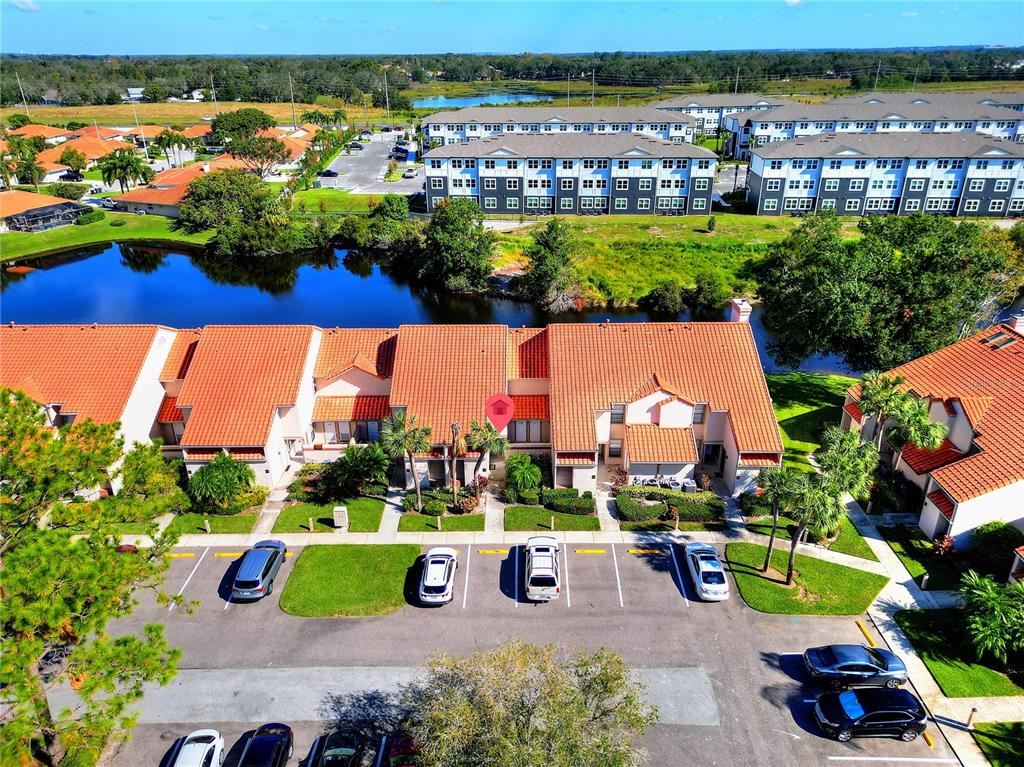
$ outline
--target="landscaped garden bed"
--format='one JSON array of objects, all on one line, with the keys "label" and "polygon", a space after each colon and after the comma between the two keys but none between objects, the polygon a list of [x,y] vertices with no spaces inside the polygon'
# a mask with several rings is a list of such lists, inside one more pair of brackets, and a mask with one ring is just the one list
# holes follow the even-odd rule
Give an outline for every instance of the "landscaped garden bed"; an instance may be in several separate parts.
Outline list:
[{"label": "landscaped garden bed", "polygon": [[919,527],[900,526],[879,526],[878,530],[916,582],[920,586],[926,573],[930,576],[926,587],[930,590],[951,590],[959,587],[961,575],[966,568],[960,557],[952,553],[941,555],[936,554],[934,543],[926,537]]},{"label": "landscaped garden bed", "polygon": [[[377,498],[357,497],[324,504],[304,503],[287,506],[281,510],[273,527],[273,533],[328,532],[334,532],[333,511],[335,506],[347,506],[349,524],[348,533],[370,533],[378,531],[383,514],[384,502]],[[313,518],[313,530],[309,528],[309,518]]]},{"label": "landscaped garden bed", "polygon": [[[812,543],[818,543],[829,550],[878,562],[877,557],[847,515],[842,515],[838,532],[834,538],[822,541],[809,531],[807,540]],[[751,532],[768,536],[771,532],[772,518],[767,504],[759,503],[757,495],[744,495],[741,501],[747,528]],[[789,540],[798,527],[796,521],[784,515],[780,515],[777,531],[777,539]]]},{"label": "landscaped garden bed", "polygon": [[678,530],[724,530],[724,501],[712,492],[706,491],[687,493],[654,487],[625,485],[618,489],[616,499],[620,529],[624,531],[638,531],[659,532],[675,530],[678,518]]},{"label": "landscaped garden bed", "polygon": [[406,512],[400,518],[398,532],[480,532],[484,530],[485,524],[485,518],[483,514],[450,515],[445,517],[433,516],[411,512]]},{"label": "landscaped garden bed", "polygon": [[1019,767],[1024,756],[1024,722],[1013,722],[1009,723],[975,723],[973,735],[977,744],[992,767]]},{"label": "landscaped garden bed", "polygon": [[[600,523],[595,515],[581,515],[558,512],[539,506],[512,505],[505,508],[504,523],[504,531],[600,531]],[[550,526],[553,518],[554,527]]]}]

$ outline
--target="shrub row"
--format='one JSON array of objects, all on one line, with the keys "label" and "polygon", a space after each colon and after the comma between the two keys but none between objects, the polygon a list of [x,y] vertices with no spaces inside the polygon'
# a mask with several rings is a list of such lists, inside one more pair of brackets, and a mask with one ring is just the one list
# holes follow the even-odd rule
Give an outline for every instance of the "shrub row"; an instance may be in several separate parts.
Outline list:
[{"label": "shrub row", "polygon": [[[633,486],[624,486],[619,489],[617,496],[617,504],[620,516],[629,521],[645,521],[678,513],[680,521],[697,522],[708,522],[720,519],[724,516],[724,501],[712,492],[685,493],[661,488]],[[639,503],[640,499],[659,502],[652,504]]]},{"label": "shrub row", "polygon": [[662,517],[667,515],[668,511],[666,504],[662,502],[650,504],[641,503],[636,498],[620,493],[616,499],[619,519],[636,522],[651,520]]},{"label": "shrub row", "polygon": [[106,214],[101,210],[93,209],[78,216],[75,223],[78,225],[85,225],[104,220]]},{"label": "shrub row", "polygon": [[546,505],[555,512],[581,516],[585,516],[594,514],[596,510],[595,500],[591,497],[583,497],[571,498],[566,497],[562,498],[558,498]]}]

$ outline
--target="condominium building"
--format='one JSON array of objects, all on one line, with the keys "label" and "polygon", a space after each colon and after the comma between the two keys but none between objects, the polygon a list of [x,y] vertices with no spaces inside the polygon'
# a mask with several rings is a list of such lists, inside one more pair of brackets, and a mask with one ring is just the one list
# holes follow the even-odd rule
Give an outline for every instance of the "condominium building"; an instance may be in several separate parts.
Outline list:
[{"label": "condominium building", "polygon": [[695,121],[694,130],[699,133],[714,134],[723,124],[726,116],[742,112],[767,110],[793,103],[786,100],[754,94],[724,94],[686,95],[653,104],[657,109],[691,116]]},{"label": "condominium building", "polygon": [[422,120],[421,125],[428,146],[463,143],[498,136],[523,135],[602,135],[635,133],[677,143],[692,141],[695,121],[688,116],[668,113],[651,107],[475,107],[430,115]]},{"label": "condominium building", "polygon": [[928,212],[968,216],[1018,216],[1024,213],[1024,144],[979,134],[866,134],[810,137],[753,148],[749,167],[747,202],[754,213],[764,215],[833,210],[842,215]]},{"label": "condominium building", "polygon": [[727,150],[730,155],[739,159],[747,159],[753,147],[815,135],[880,133],[949,134],[979,133],[997,138],[1024,139],[1024,115],[1014,109],[991,104],[977,98],[977,94],[892,94],[883,100],[881,96],[851,97],[817,105],[791,104],[764,111],[743,112],[728,116],[724,125],[731,135]]},{"label": "condominium building", "polygon": [[432,212],[443,199],[469,198],[477,202],[485,213],[608,213],[631,214],[659,212],[683,214],[710,212],[717,158],[712,151],[686,143],[672,143],[633,134],[624,133],[607,135],[550,136],[538,135],[501,136],[463,144],[450,144],[433,149],[425,155],[427,208]]}]

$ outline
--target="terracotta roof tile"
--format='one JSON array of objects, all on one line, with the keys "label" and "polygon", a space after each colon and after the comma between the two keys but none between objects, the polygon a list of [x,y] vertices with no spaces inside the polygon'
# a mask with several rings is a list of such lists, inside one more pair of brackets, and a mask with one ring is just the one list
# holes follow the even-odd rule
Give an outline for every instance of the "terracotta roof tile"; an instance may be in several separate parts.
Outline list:
[{"label": "terracotta roof tile", "polygon": [[74,135],[82,137],[88,137],[96,139],[107,140],[118,138],[127,135],[122,131],[117,129],[104,126],[90,125],[74,130]]},{"label": "terracotta roof tile", "polygon": [[110,423],[120,419],[145,360],[155,342],[159,325],[18,325],[0,325],[0,385],[19,389],[24,381],[36,392],[30,396],[44,404],[60,404],[63,413],[76,413],[80,419],[90,418],[99,423]]},{"label": "terracotta roof tile", "polygon": [[465,431],[471,420],[483,421],[485,417],[485,402],[492,394],[506,392],[506,345],[507,327],[499,325],[404,325],[399,328],[391,394],[391,406],[406,407],[408,414],[416,416],[420,424],[431,426],[433,439],[442,442],[450,439],[450,425],[458,420]]},{"label": "terracotta roof tile", "polygon": [[199,124],[186,127],[180,133],[187,138],[197,138],[209,135],[212,131],[212,126],[208,124]]},{"label": "terracotta roof tile", "polygon": [[555,465],[596,465],[595,454],[590,452],[561,452],[556,454],[555,461]]},{"label": "terracotta roof tile", "polygon": [[857,402],[850,402],[844,406],[844,411],[848,413],[853,419],[855,421],[859,423],[862,421],[863,415]]},{"label": "terracotta roof tile", "polygon": [[261,462],[265,460],[265,455],[263,449],[248,449],[232,448],[227,451],[229,455],[236,460],[243,461],[257,461]]},{"label": "terracotta roof tile", "polygon": [[521,328],[508,330],[508,378],[547,378],[549,374],[548,353],[548,335],[545,328]]},{"label": "terracotta roof tile", "polygon": [[149,204],[179,205],[188,192],[188,184],[205,173],[232,168],[244,168],[244,163],[225,154],[204,163],[198,163],[180,168],[171,168],[156,174],[148,186],[138,188],[116,197],[116,201]]},{"label": "terracotta roof tile", "polygon": [[907,444],[900,456],[917,475],[923,475],[959,459],[963,454],[950,440],[944,439],[941,445],[933,450],[922,449],[912,444]]},{"label": "terracotta roof tile", "polygon": [[90,162],[101,159],[117,149],[135,149],[134,143],[98,139],[93,137],[85,136],[78,138],[72,139],[53,147],[40,152],[36,156],[36,160],[58,163],[64,151],[70,148],[83,153]]},{"label": "terracotta roof tile", "polygon": [[392,378],[398,329],[350,328],[324,329],[321,345],[315,368],[314,376],[319,379],[328,379],[338,375],[349,369],[361,358],[371,363],[372,370],[366,371],[381,378]]},{"label": "terracotta roof tile", "polygon": [[927,497],[943,515],[947,520],[951,520],[954,508],[954,503],[947,494],[940,489],[936,489],[929,492]]},{"label": "terracotta roof tile", "polygon": [[219,455],[221,455],[224,451],[218,448],[214,449],[190,449],[186,448],[184,452],[185,461],[211,461]]},{"label": "terracotta roof tile", "polygon": [[27,124],[18,129],[9,131],[9,135],[29,137],[40,136],[44,138],[58,138],[64,136],[69,135],[69,131],[64,128],[57,128],[52,126],[39,124]]},{"label": "terracotta roof tile", "polygon": [[30,210],[62,204],[70,201],[57,197],[20,190],[6,190],[0,192],[0,218],[7,218]]},{"label": "terracotta roof tile", "polygon": [[549,399],[548,395],[510,395],[514,406],[514,410],[513,419],[520,419],[545,420],[550,420],[550,414]]},{"label": "terracotta roof tile", "polygon": [[184,421],[184,416],[182,410],[177,407],[176,397],[165,396],[156,419],[158,423],[180,423]]},{"label": "terracotta roof tile", "polygon": [[551,370],[551,402],[553,448],[560,451],[596,450],[595,411],[609,409],[613,402],[623,402],[650,382],[655,375],[666,380],[686,398],[707,403],[710,410],[727,410],[740,451],[782,453],[783,447],[750,326],[746,323],[608,323],[600,324],[553,324],[548,327]]},{"label": "terracotta roof tile", "polygon": [[293,405],[296,401],[314,328],[307,325],[246,325],[242,326],[208,326],[203,329],[186,377],[177,398],[178,407],[192,407],[181,442],[185,446],[258,446],[266,444],[275,411],[278,406]]},{"label": "terracotta roof tile", "polygon": [[697,463],[696,449],[692,429],[679,427],[675,428],[663,427],[652,424],[628,424],[626,428],[626,453],[630,462],[653,463]]},{"label": "terracotta roof tile", "polygon": [[380,420],[390,415],[391,411],[387,396],[364,395],[354,396],[318,396],[315,401],[312,418],[313,422],[326,421]]},{"label": "terracotta roof tile", "polygon": [[194,329],[190,330],[178,330],[171,349],[160,375],[160,380],[166,381],[184,379],[201,335],[201,329]]},{"label": "terracotta roof tile", "polygon": [[772,453],[742,453],[738,461],[739,466],[748,468],[753,467],[778,467],[781,462],[781,455]]}]

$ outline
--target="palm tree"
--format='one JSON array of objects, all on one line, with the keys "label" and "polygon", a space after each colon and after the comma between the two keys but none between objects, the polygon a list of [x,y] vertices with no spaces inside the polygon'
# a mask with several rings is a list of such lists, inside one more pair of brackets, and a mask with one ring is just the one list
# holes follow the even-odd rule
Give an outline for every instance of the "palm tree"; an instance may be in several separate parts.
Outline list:
[{"label": "palm tree", "polygon": [[116,149],[101,159],[98,164],[103,182],[108,185],[118,181],[123,194],[133,182],[143,182],[152,177],[153,171],[131,149]]},{"label": "palm tree", "polygon": [[175,151],[177,163],[180,167],[181,163],[181,158],[179,152],[182,149],[187,149],[192,146],[192,140],[191,140],[183,134],[175,131],[167,131],[170,135],[170,146]]},{"label": "palm tree", "polygon": [[330,124],[334,125],[335,129],[340,129],[340,125],[347,124],[348,119],[346,110],[336,109],[330,114]]},{"label": "palm tree", "polygon": [[838,496],[848,493],[855,496],[859,496],[866,492],[870,485],[879,460],[878,451],[873,442],[865,442],[854,432],[844,430],[837,426],[829,426],[823,433],[823,444],[827,447],[817,455],[820,469],[826,480],[835,490]]},{"label": "palm tree", "polygon": [[411,469],[417,500],[417,512],[422,508],[421,489],[414,454],[427,451],[430,447],[429,438],[433,429],[428,425],[419,426],[415,416],[406,416],[405,411],[399,411],[383,419],[379,441],[385,452],[395,460],[407,458]]},{"label": "palm tree", "polygon": [[769,567],[774,547],[781,510],[792,508],[802,488],[800,475],[794,470],[785,467],[777,469],[766,469],[761,471],[758,478],[758,486],[763,490],[762,497],[767,501],[771,508],[773,518],[771,532],[762,572],[766,572]]},{"label": "palm tree", "polygon": [[786,585],[792,584],[793,573],[797,546],[806,531],[810,529],[823,536],[831,535],[838,528],[844,511],[837,495],[825,476],[821,474],[806,475],[793,512],[797,521],[797,528],[792,537],[787,566]]},{"label": "palm tree", "polygon": [[16,179],[16,167],[17,163],[13,157],[2,157],[0,160],[0,178],[5,189],[11,189],[12,181]]},{"label": "palm tree", "polygon": [[39,186],[40,182],[46,173],[45,169],[37,163],[34,155],[30,155],[22,158],[16,163],[15,172],[20,181],[33,184],[37,193],[39,192]]},{"label": "palm tree", "polygon": [[896,412],[908,396],[899,387],[907,381],[901,376],[888,377],[875,371],[870,371],[864,375],[861,387],[861,395],[859,401],[859,407],[862,413],[876,418],[874,439],[877,448],[881,450],[883,435],[886,421]]},{"label": "palm tree", "polygon": [[907,444],[923,450],[935,450],[941,445],[948,432],[947,426],[943,423],[931,422],[928,405],[923,401],[908,396],[906,400],[894,414],[896,425],[890,432],[889,441],[897,450],[893,465],[897,467]]},{"label": "palm tree", "polygon": [[164,153],[168,167],[171,163],[170,158],[170,153],[172,140],[171,136],[172,132],[168,130],[159,134],[151,143],[152,146],[160,150]]},{"label": "palm tree", "polygon": [[457,480],[456,479],[457,459],[467,453],[467,445],[465,437],[461,435],[461,427],[458,421],[451,423],[451,434],[452,438],[450,456],[450,478],[452,497],[452,503],[453,507],[458,506]]},{"label": "palm tree", "polygon": [[506,492],[511,496],[510,500],[517,500],[520,492],[524,490],[531,490],[539,487],[542,479],[542,473],[539,466],[534,463],[527,453],[512,453],[506,461]]},{"label": "palm tree", "polygon": [[507,452],[509,445],[508,439],[502,436],[500,432],[489,423],[482,424],[472,419],[466,439],[468,446],[480,452],[474,469],[473,476],[476,487],[476,495],[479,500],[480,489],[478,480],[484,459],[486,455],[502,456]]},{"label": "palm tree", "polygon": [[1005,665],[1010,651],[1024,650],[1024,581],[1012,579],[1008,585],[1002,586],[989,577],[981,575],[970,569],[961,579],[960,594],[963,600],[967,626],[978,659],[988,653]]},{"label": "palm tree", "polygon": [[323,126],[329,123],[331,119],[330,115],[318,109],[302,113],[301,118],[302,122]]}]

